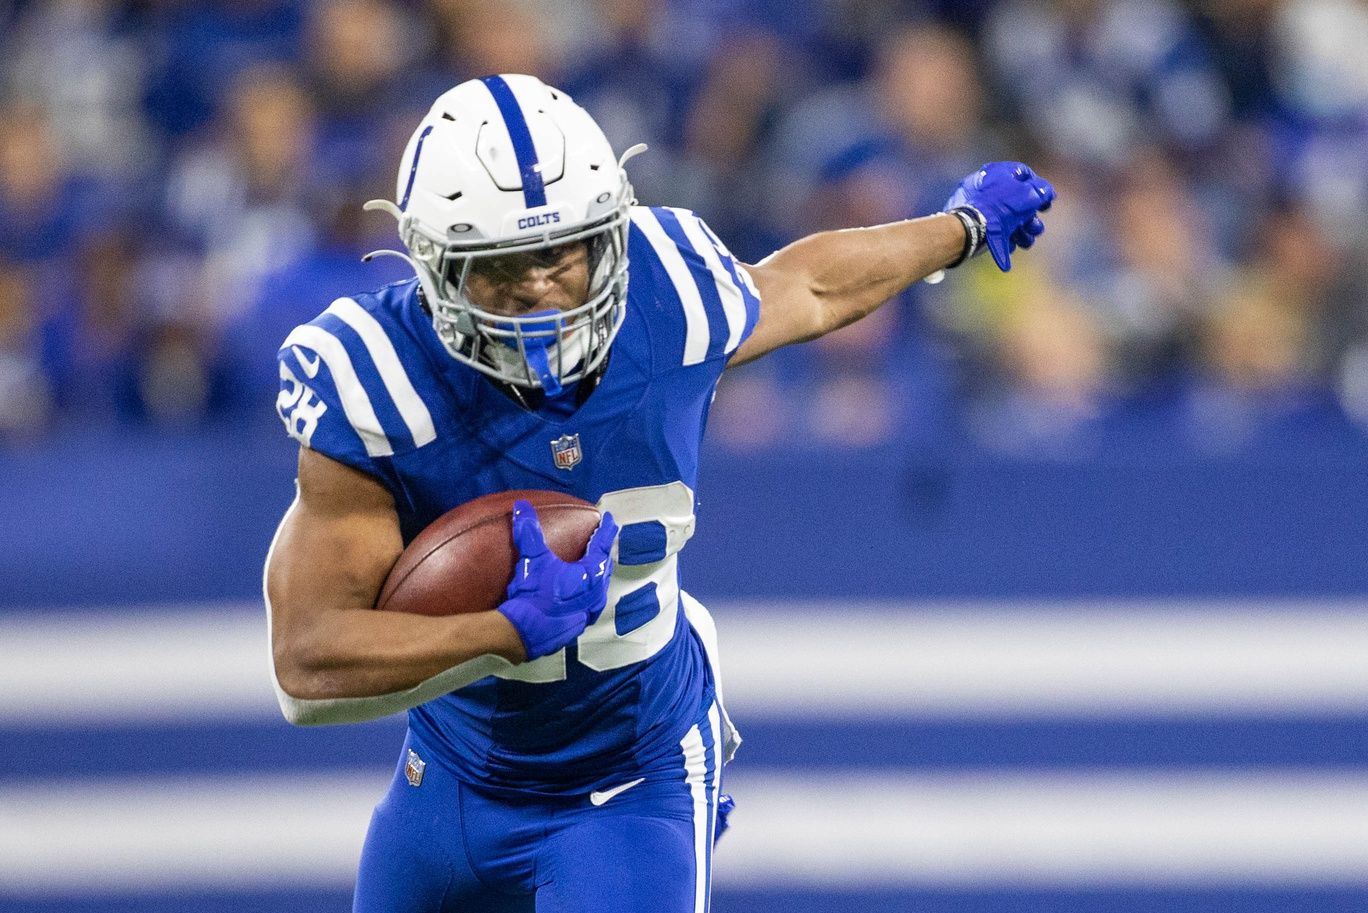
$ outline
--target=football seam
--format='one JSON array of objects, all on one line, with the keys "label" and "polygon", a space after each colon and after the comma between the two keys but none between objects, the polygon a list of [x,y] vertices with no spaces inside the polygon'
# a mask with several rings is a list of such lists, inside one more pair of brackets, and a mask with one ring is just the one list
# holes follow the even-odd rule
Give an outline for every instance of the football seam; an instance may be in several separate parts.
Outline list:
[{"label": "football seam", "polygon": [[[393,586],[383,600],[377,600],[375,610],[381,610],[405,582],[434,554],[452,540],[482,526],[504,520],[504,514],[496,514],[479,519],[455,531],[435,544],[415,562]],[[598,515],[598,508],[576,501],[544,503],[536,508],[539,512],[548,508],[568,508],[576,510],[589,510]]]}]

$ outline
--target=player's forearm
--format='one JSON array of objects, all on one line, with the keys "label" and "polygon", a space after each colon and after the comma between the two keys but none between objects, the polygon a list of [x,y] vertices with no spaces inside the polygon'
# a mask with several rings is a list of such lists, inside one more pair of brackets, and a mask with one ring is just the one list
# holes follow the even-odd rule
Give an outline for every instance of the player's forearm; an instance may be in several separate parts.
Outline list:
[{"label": "player's forearm", "polygon": [[508,620],[495,611],[437,618],[364,609],[327,610],[322,617],[312,617],[308,628],[295,627],[287,635],[272,631],[276,665],[275,692],[283,714],[289,722],[302,726],[362,722],[401,712],[510,668],[523,657],[521,642]]},{"label": "player's forearm", "polygon": [[282,689],[292,697],[310,700],[376,696],[409,689],[453,667],[485,655],[497,655],[512,663],[523,660],[523,648],[515,629],[501,613],[491,611],[436,618],[363,609],[328,610],[304,628],[277,640],[276,655],[277,678]]},{"label": "player's forearm", "polygon": [[762,265],[783,270],[805,282],[818,305],[812,334],[814,338],[864,317],[909,286],[956,261],[965,249],[965,228],[957,217],[943,213],[916,219],[871,227],[824,232],[805,237],[773,254]]},{"label": "player's forearm", "polygon": [[433,617],[374,610],[379,589],[402,549],[396,522],[386,516],[331,519],[328,512],[308,503],[305,493],[285,515],[267,561],[266,588],[277,683],[290,697],[310,699],[378,695],[409,688],[445,670],[484,654],[496,654],[516,663],[522,660],[522,644],[511,624],[496,611]]}]

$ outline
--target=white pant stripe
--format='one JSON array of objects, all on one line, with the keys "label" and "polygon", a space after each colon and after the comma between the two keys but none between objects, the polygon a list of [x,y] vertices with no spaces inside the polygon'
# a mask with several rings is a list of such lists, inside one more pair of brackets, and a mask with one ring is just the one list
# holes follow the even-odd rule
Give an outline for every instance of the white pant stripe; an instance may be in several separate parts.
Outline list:
[{"label": "white pant stripe", "polygon": [[708,906],[710,906],[711,860],[716,824],[716,818],[722,781],[723,753],[721,738],[721,718],[719,703],[714,701],[709,710],[708,716],[712,737],[711,759],[713,763],[713,771],[708,787],[709,816],[706,831],[706,843],[708,878]]},{"label": "white pant stripe", "polygon": [[695,724],[681,741],[685,763],[685,778],[689,785],[693,806],[695,877],[696,877],[694,913],[706,913],[708,894],[708,861],[709,835],[707,831],[709,809],[706,765],[707,755],[699,727]]}]

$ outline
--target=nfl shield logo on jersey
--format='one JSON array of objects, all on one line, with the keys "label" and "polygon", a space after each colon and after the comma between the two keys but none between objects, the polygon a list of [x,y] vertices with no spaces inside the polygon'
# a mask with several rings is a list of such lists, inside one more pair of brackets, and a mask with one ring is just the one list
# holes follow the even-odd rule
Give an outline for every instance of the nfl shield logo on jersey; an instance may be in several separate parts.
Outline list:
[{"label": "nfl shield logo on jersey", "polygon": [[421,785],[426,764],[411,748],[407,753],[404,771],[407,780],[410,786],[417,787]]},{"label": "nfl shield logo on jersey", "polygon": [[582,458],[582,451],[578,434],[564,435],[550,443],[554,464],[559,469],[568,471],[581,462]]}]

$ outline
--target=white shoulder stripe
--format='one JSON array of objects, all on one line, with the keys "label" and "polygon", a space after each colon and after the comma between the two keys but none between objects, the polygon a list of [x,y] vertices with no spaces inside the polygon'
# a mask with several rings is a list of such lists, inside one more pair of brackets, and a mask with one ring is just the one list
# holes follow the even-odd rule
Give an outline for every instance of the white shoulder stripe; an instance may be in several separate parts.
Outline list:
[{"label": "white shoulder stripe", "polygon": [[702,230],[721,253],[731,259],[736,270],[737,275],[758,302],[761,298],[761,295],[745,265],[740,262],[721,239],[700,219],[699,224]]},{"label": "white shoulder stripe", "polygon": [[325,312],[334,314],[358,333],[366,347],[390,396],[413,437],[415,446],[422,447],[436,439],[436,432],[431,414],[414,387],[400,361],[392,341],[376,319],[351,298],[339,298],[330,305]]},{"label": "white shoulder stripe", "polygon": [[698,725],[693,725],[680,742],[685,764],[685,779],[691,794],[693,809],[695,888],[693,913],[706,913],[708,902],[708,854],[713,837],[708,831],[709,805],[707,768],[707,750]]},{"label": "white shoulder stripe", "polygon": [[705,232],[698,217],[688,210],[672,209],[685,235],[693,246],[703,257],[714,279],[728,325],[728,337],[723,353],[731,353],[739,346],[745,327],[747,315],[745,302],[741,291],[722,263],[716,247]]},{"label": "white shoulder stripe", "polygon": [[690,271],[674,242],[667,235],[655,215],[649,208],[641,207],[635,211],[634,220],[661,260],[680,298],[684,311],[686,330],[683,365],[687,366],[701,363],[705,360],[710,340],[710,332],[706,312],[697,287]]},{"label": "white shoulder stripe", "polygon": [[359,380],[349,355],[341,341],[322,328],[307,324],[295,328],[285,340],[284,346],[302,346],[316,351],[329,369],[346,417],[361,439],[368,454],[373,457],[393,455],[393,449],[376,415],[369,397]]}]

